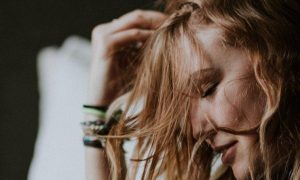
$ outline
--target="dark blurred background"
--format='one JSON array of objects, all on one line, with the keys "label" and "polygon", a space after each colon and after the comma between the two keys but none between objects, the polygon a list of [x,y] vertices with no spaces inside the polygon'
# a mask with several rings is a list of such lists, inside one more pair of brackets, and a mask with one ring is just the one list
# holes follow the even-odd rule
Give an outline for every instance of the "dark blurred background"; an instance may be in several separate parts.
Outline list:
[{"label": "dark blurred background", "polygon": [[14,0],[1,2],[0,13],[0,38],[1,42],[0,53],[0,96],[1,100],[0,107],[0,180],[20,180],[27,179],[27,174],[32,156],[37,133],[38,121],[38,103],[39,97],[37,87],[36,56],[38,51],[42,48],[51,45],[60,45],[66,37],[76,34],[90,39],[90,34],[93,27],[98,24],[109,21],[129,11],[137,8],[148,9],[152,9],[154,0],[45,0],[41,1],[35,0],[25,1],[27,0],[18,1]]}]

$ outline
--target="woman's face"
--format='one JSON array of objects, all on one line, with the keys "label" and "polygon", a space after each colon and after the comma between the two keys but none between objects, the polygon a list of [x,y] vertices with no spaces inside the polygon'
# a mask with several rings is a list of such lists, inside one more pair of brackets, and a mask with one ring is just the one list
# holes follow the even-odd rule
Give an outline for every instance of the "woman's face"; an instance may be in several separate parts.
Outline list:
[{"label": "woman's face", "polygon": [[[231,47],[225,47],[221,41],[221,32],[218,28],[210,27],[202,27],[199,32],[198,36],[204,55],[204,59],[201,65],[201,68],[193,70],[193,76],[198,77],[198,81],[197,85],[200,90],[200,96],[192,99],[191,119],[194,138],[198,137],[200,133],[205,133],[212,132],[215,127],[222,127],[231,129],[236,131],[252,129],[258,125],[261,118],[264,106],[264,102],[260,91],[257,87],[249,57],[241,50]],[[258,141],[258,133],[242,135],[237,135],[221,131],[216,131],[213,135],[205,140],[215,151],[222,153],[222,162],[232,168],[234,174],[237,179],[244,179],[249,174],[249,163],[250,151]]]}]

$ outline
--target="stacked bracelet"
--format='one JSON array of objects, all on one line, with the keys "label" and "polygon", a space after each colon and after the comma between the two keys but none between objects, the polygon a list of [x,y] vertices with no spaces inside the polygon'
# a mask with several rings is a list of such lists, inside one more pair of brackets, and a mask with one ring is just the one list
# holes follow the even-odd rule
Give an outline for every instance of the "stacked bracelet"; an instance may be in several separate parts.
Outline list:
[{"label": "stacked bracelet", "polygon": [[98,117],[100,119],[93,121],[85,121],[81,123],[82,129],[84,133],[83,142],[85,146],[93,147],[98,148],[103,148],[106,140],[104,137],[99,137],[100,134],[100,136],[107,135],[114,124],[116,124],[119,120],[123,111],[119,110],[112,114],[112,115],[106,124],[105,118],[106,114],[107,107],[100,107],[84,105],[83,107],[85,113],[94,115]]},{"label": "stacked bracelet", "polygon": [[81,122],[82,129],[85,135],[92,135],[99,134],[99,133],[103,128],[105,124],[105,121],[103,120],[98,120],[94,121],[87,121]]},{"label": "stacked bracelet", "polygon": [[103,148],[103,144],[106,142],[100,141],[102,140],[93,136],[84,136],[83,138],[83,142],[85,146],[86,146],[97,148],[101,148],[99,149]]},{"label": "stacked bracelet", "polygon": [[103,106],[95,106],[87,105],[83,105],[84,108],[88,108],[95,109],[99,110],[104,111],[106,112],[108,108],[109,107]]},{"label": "stacked bracelet", "polygon": [[107,107],[101,106],[97,106],[83,105],[83,111],[84,113],[93,115],[100,118],[105,118],[106,115]]}]

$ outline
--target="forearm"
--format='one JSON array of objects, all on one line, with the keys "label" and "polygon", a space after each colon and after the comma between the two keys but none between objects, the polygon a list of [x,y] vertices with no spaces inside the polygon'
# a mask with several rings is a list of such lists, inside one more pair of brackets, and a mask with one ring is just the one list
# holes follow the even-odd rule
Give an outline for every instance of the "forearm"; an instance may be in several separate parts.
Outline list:
[{"label": "forearm", "polygon": [[[85,161],[86,176],[86,180],[109,180],[110,172],[108,161],[105,152],[103,148],[97,148],[86,146],[85,147]],[[101,92],[93,91],[89,91],[89,96],[86,102],[86,104],[97,106],[107,106],[111,103],[108,100],[104,101],[105,99],[103,95],[99,93],[103,93]],[[98,119],[96,117],[92,115],[86,114],[85,119],[87,121],[94,121]],[[90,85],[90,88],[95,88],[94,85]]]},{"label": "forearm", "polygon": [[[118,68],[119,60],[117,53],[123,48],[128,46],[134,42],[145,42],[162,21],[167,17],[160,12],[150,11],[143,11],[139,10],[128,13],[113,21],[112,22],[99,25],[94,28],[92,34],[92,62],[90,71],[89,86],[86,104],[94,106],[109,106],[116,98],[122,88],[118,83],[114,84],[121,78],[123,79],[123,75]],[[104,151],[96,148],[86,147],[86,174],[87,180],[103,180],[110,179],[110,168]],[[85,121],[95,121],[97,118],[90,116],[86,116]],[[127,63],[122,69],[127,68]],[[146,28],[140,28],[142,27],[148,27]],[[132,65],[129,62],[128,65]]]},{"label": "forearm", "polygon": [[115,98],[117,93],[114,89],[111,89],[108,85],[110,81],[113,81],[113,78],[109,76],[110,66],[110,62],[104,61],[97,61],[93,60],[90,69],[90,74],[88,92],[86,103],[86,104],[98,106],[104,106],[108,107]]},{"label": "forearm", "polygon": [[86,165],[86,179],[89,180],[109,180],[110,178],[109,171],[109,167],[107,159],[105,153],[103,149],[94,148],[90,147],[86,147],[85,149]]},{"label": "forearm", "polygon": [[[109,106],[109,105],[113,99],[107,96],[108,92],[104,87],[106,82],[102,82],[106,80],[104,79],[100,80],[98,77],[104,76],[107,74],[106,69],[106,63],[99,61],[93,61],[93,64],[91,66],[91,70],[89,86],[88,94],[86,104],[96,106]],[[110,174],[109,166],[107,158],[104,149],[85,146],[85,157],[86,163],[85,161],[86,167],[85,165],[86,173],[86,180],[109,180]],[[86,114],[85,119],[87,121],[94,121],[98,119],[95,116]],[[101,69],[98,67],[102,67]]]}]

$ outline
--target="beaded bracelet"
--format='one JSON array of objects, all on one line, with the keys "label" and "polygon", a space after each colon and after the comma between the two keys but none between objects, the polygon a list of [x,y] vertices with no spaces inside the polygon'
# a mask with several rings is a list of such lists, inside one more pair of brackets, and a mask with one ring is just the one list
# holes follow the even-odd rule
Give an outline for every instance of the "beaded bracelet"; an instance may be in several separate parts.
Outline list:
[{"label": "beaded bracelet", "polygon": [[99,134],[100,131],[104,128],[105,122],[104,120],[98,120],[94,121],[87,121],[81,122],[82,129],[84,133],[84,135],[92,135]]},{"label": "beaded bracelet", "polygon": [[106,124],[104,119],[100,119],[95,121],[87,121],[81,122],[82,129],[84,133],[83,142],[85,146],[88,146],[98,148],[104,148],[104,146],[106,139],[107,138],[99,137],[99,135],[107,135],[114,124],[118,123],[118,122],[120,119],[122,112],[122,110],[119,110],[112,114],[112,115]]}]

